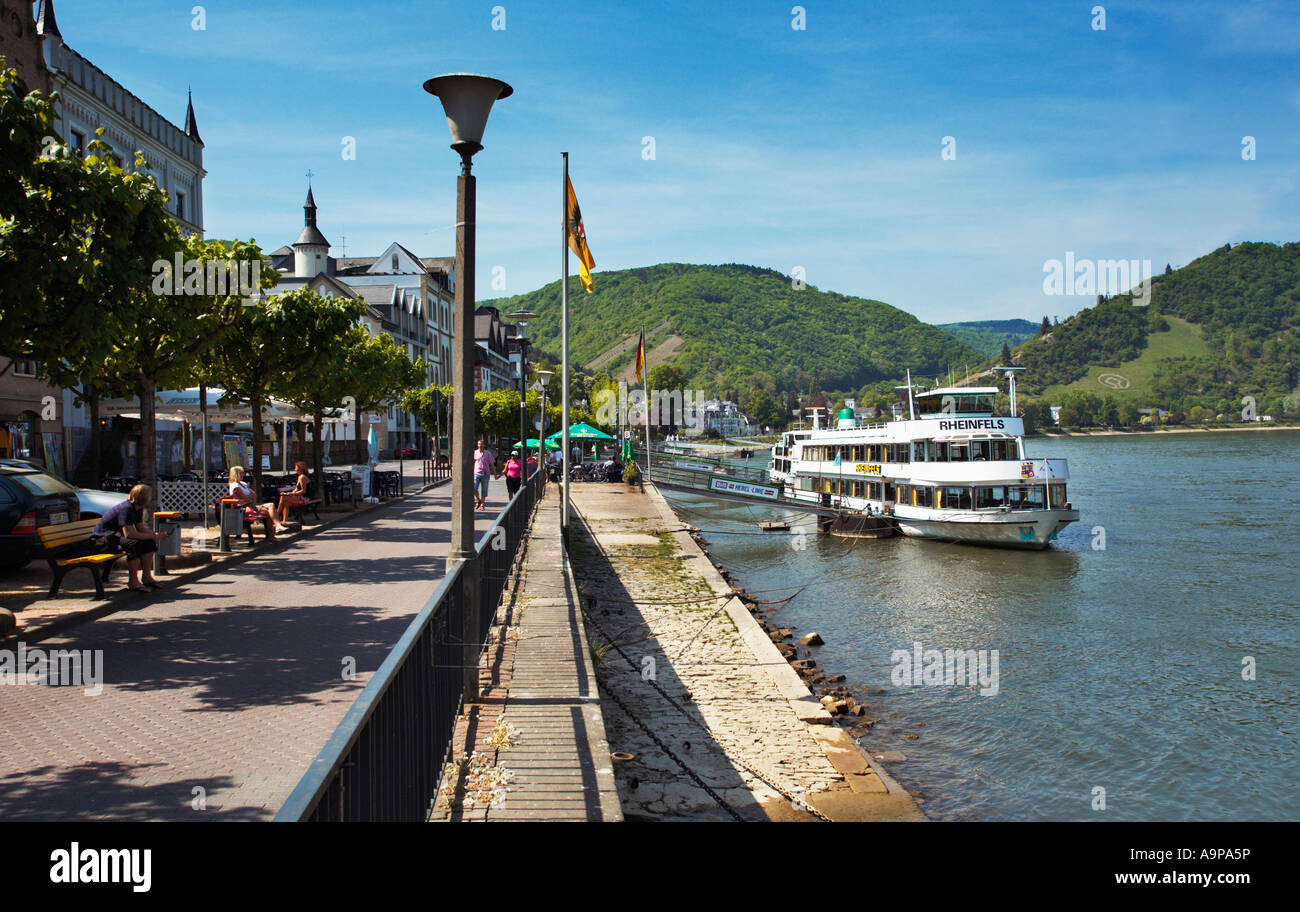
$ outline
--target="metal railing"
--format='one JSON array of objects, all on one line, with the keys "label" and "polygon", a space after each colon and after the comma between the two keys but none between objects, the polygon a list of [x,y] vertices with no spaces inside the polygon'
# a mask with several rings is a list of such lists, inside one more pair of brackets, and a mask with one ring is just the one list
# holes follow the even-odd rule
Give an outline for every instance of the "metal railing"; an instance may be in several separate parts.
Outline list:
[{"label": "metal railing", "polygon": [[[457,560],[372,677],[275,817],[275,821],[424,821],[430,812],[464,699],[464,649],[462,635],[467,607],[464,597],[466,562]],[[520,489],[475,546],[477,557],[471,566],[480,578],[481,609],[478,613],[478,644],[482,647],[545,484],[545,473],[535,473]]]}]

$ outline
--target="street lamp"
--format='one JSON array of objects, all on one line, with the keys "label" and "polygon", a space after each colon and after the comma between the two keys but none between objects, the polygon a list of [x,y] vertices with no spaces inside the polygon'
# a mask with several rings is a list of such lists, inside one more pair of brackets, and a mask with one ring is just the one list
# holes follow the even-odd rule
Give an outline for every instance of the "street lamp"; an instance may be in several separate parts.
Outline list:
[{"label": "street lamp", "polygon": [[526,468],[526,429],[527,425],[526,416],[526,382],[527,378],[526,355],[530,342],[526,334],[526,328],[529,321],[537,318],[537,314],[527,310],[520,310],[507,315],[510,319],[515,320],[519,328],[516,340],[520,352],[519,371],[520,405],[520,421],[521,435],[519,441],[521,456]]},{"label": "street lamp", "polygon": [[493,102],[511,95],[514,89],[501,80],[474,74],[445,74],[425,81],[424,89],[441,100],[453,140],[451,147],[461,155],[462,167],[457,183],[455,313],[453,323],[453,395],[458,406],[452,416],[451,538],[447,572],[457,560],[462,562],[463,616],[465,702],[475,702],[478,697],[478,648],[480,641],[481,588],[476,560],[471,458],[474,429],[475,269],[475,230],[476,186],[471,171],[472,156],[483,148],[481,140]]},{"label": "street lamp", "polygon": [[547,396],[549,381],[553,375],[552,371],[538,369],[537,374],[541,387],[541,407],[539,417],[538,458],[539,467],[544,465],[546,419]]}]

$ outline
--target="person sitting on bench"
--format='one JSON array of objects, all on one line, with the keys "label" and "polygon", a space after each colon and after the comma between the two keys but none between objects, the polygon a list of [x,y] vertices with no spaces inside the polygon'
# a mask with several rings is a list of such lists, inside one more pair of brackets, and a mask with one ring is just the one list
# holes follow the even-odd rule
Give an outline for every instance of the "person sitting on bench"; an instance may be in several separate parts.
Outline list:
[{"label": "person sitting on bench", "polygon": [[277,532],[287,532],[288,528],[276,512],[275,505],[268,503],[258,505],[249,486],[244,480],[246,472],[243,466],[236,465],[231,468],[229,474],[229,497],[241,500],[250,521],[263,520],[268,540],[274,540]]},{"label": "person sitting on bench", "polygon": [[289,510],[307,503],[310,499],[308,492],[310,483],[308,465],[303,461],[298,461],[294,464],[297,475],[297,483],[293,491],[282,494],[278,506],[280,518],[287,520]]},{"label": "person sitting on bench", "polygon": [[157,551],[157,542],[167,538],[166,533],[154,532],[146,527],[144,513],[151,503],[151,490],[147,485],[138,484],[131,488],[128,499],[105,512],[92,532],[91,541],[98,549],[112,553],[121,550],[126,554],[129,573],[128,590],[146,592],[163,588],[152,576],[151,561],[143,560]]}]

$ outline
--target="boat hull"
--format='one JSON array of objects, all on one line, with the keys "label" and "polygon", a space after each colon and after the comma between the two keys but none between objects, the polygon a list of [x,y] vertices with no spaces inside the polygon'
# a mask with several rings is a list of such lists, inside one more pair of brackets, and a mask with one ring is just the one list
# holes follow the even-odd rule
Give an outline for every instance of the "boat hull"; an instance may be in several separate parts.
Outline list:
[{"label": "boat hull", "polygon": [[947,516],[931,518],[911,518],[896,514],[895,518],[900,532],[910,536],[935,540],[994,546],[1040,550],[1046,548],[1066,526],[1080,518],[1077,510],[1055,509],[1050,510],[997,513],[955,512]]}]

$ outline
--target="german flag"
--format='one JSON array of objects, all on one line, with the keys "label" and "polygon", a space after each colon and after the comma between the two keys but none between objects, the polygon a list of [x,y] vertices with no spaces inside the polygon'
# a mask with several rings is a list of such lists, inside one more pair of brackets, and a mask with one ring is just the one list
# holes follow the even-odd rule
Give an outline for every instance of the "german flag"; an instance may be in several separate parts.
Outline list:
[{"label": "german flag", "polygon": [[644,329],[640,335],[639,343],[635,361],[635,378],[638,383],[644,383],[645,356]]},{"label": "german flag", "polygon": [[587,244],[580,209],[572,183],[567,181],[567,233],[568,245],[580,262],[580,278],[585,291],[589,293],[593,292],[593,283],[591,271],[595,264]]}]

